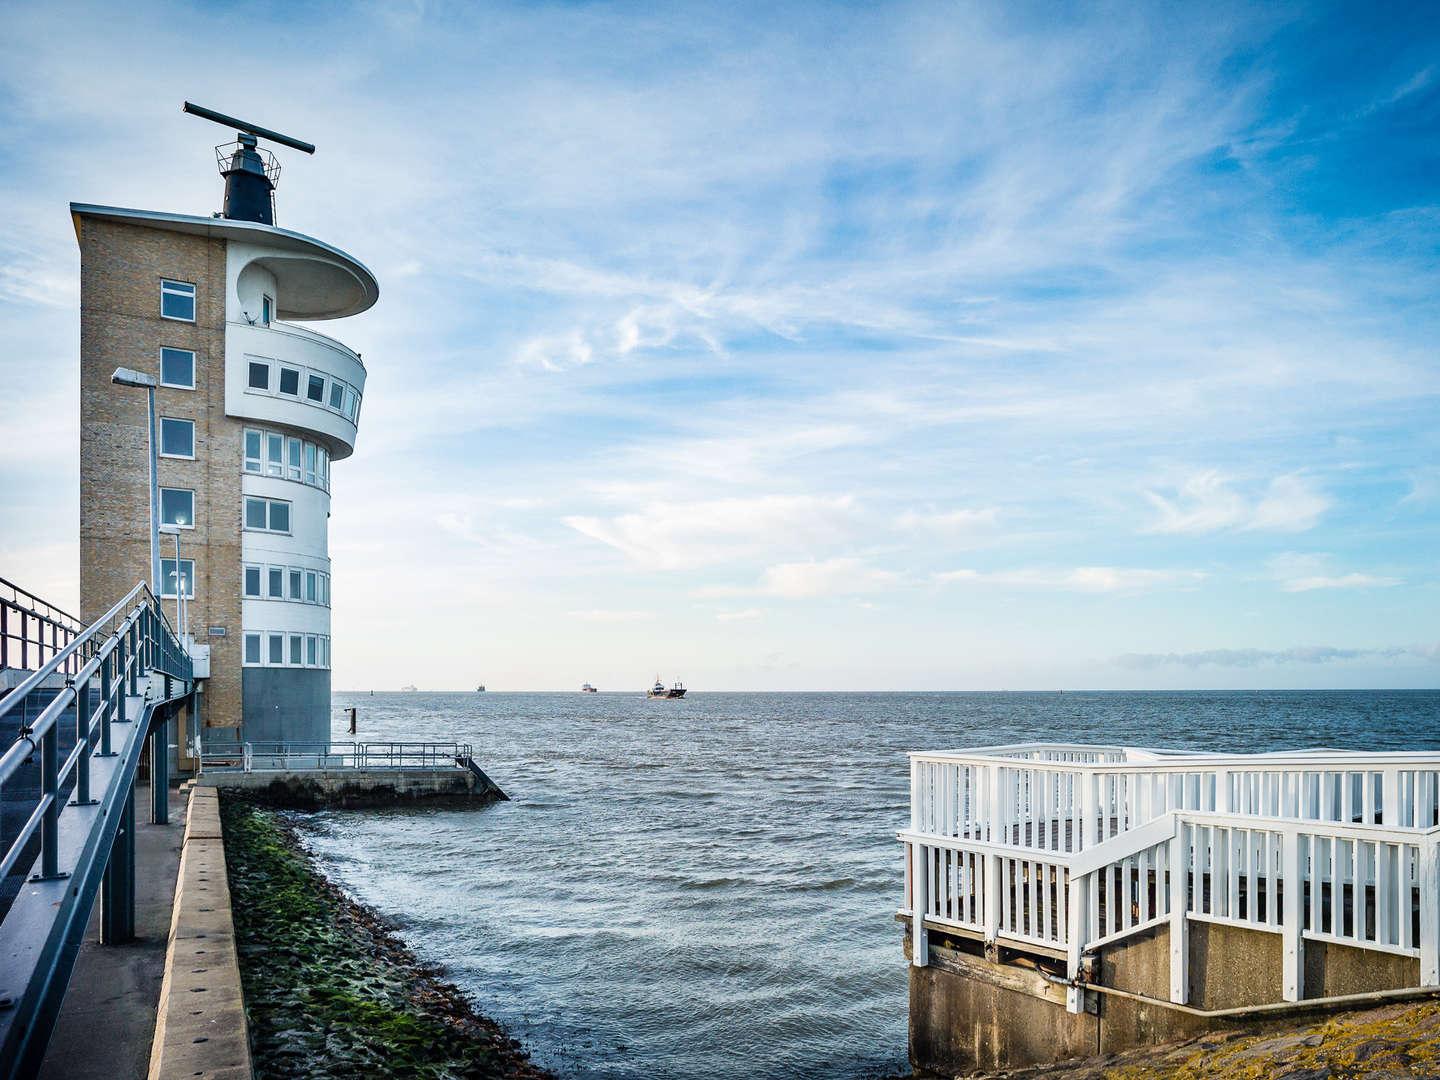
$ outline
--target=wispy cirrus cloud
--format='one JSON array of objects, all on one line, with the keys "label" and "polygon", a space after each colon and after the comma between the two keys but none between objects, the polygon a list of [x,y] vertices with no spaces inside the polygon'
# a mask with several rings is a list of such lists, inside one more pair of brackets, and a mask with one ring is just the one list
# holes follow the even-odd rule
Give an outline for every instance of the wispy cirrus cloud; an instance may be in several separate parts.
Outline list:
[{"label": "wispy cirrus cloud", "polygon": [[1197,570],[1163,570],[1136,568],[1094,566],[1069,569],[1035,568],[983,572],[971,569],[961,569],[936,573],[933,578],[937,583],[951,585],[969,584],[1007,587],[1040,588],[1093,593],[1120,592],[1137,592],[1163,587],[1194,587],[1204,580],[1206,574]]},{"label": "wispy cirrus cloud", "polygon": [[1380,648],[1344,648],[1329,646],[1298,646],[1280,650],[1249,648],[1226,648],[1180,653],[1128,653],[1115,657],[1112,662],[1123,667],[1146,670],[1177,666],[1193,669],[1206,666],[1231,667],[1253,667],[1276,664],[1298,664],[1319,665],[1377,659],[1390,661],[1407,658],[1429,661],[1435,660],[1436,647],[1415,645]]},{"label": "wispy cirrus cloud", "polygon": [[769,596],[793,599],[812,599],[829,596],[865,594],[887,590],[901,583],[904,577],[897,572],[875,568],[856,557],[839,557],[826,560],[788,563],[767,567],[756,584],[747,586],[712,585],[698,588],[694,594],[701,597]]},{"label": "wispy cirrus cloud", "polygon": [[1212,470],[1191,476],[1181,484],[1175,494],[1166,496],[1150,490],[1145,493],[1147,499],[1160,516],[1143,530],[1149,533],[1209,533],[1229,529],[1281,532],[1300,532],[1312,529],[1332,503],[1310,480],[1298,475],[1280,476],[1271,481],[1262,495],[1248,497],[1235,490],[1231,481],[1218,471]]},{"label": "wispy cirrus cloud", "polygon": [[1286,552],[1269,559],[1268,566],[1283,592],[1295,593],[1332,589],[1388,588],[1404,583],[1399,577],[1355,571],[1338,574],[1334,569],[1334,557],[1327,553],[1308,553]]}]

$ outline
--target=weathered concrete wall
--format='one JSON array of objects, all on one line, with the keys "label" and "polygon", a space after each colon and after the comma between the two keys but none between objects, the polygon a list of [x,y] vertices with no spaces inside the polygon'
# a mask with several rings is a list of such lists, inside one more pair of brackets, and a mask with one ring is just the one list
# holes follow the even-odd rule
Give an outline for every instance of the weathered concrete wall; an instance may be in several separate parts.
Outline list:
[{"label": "weathered concrete wall", "polygon": [[212,789],[192,789],[158,1015],[150,1059],[149,1080],[202,1076],[216,1080],[251,1080],[252,1069],[218,805],[218,793]]},{"label": "weathered concrete wall", "polygon": [[273,772],[214,772],[201,774],[199,782],[207,786],[237,793],[271,806],[305,809],[328,807],[378,807],[420,802],[490,802],[502,797],[493,789],[488,789],[468,770],[457,768],[425,769],[316,771],[281,773]]},{"label": "weathered concrete wall", "polygon": [[[1169,926],[1161,925],[1100,950],[1094,982],[1160,1000],[1153,1003],[1090,992],[1086,1014],[1067,1013],[1062,988],[1046,982],[1022,959],[998,964],[980,956],[978,943],[931,934],[931,963],[925,968],[910,967],[910,1058],[920,1073],[950,1076],[967,1072],[1048,1064],[1071,1058],[1117,1053],[1133,1047],[1183,1039],[1222,1028],[1270,1030],[1329,1007],[1296,1003],[1292,1010],[1255,1017],[1203,1017],[1169,1009]],[[1192,919],[1189,925],[1189,1006],[1208,1011],[1281,1003],[1281,935]],[[1416,986],[1420,978],[1417,959],[1310,941],[1304,942],[1306,997],[1331,997]],[[911,939],[907,930],[904,953],[910,957]]]},{"label": "weathered concrete wall", "polygon": [[327,669],[252,667],[243,668],[243,694],[244,706],[242,739],[255,745],[282,742],[329,742],[331,725],[331,672]]},{"label": "weathered concrete wall", "polygon": [[[940,944],[932,935],[928,967],[910,967],[910,1061],[917,1072],[948,1076],[972,1071],[1090,1056],[1100,1053],[1098,1016],[1066,1012],[1063,989],[1048,985],[1037,973],[1009,965],[995,964]],[[909,960],[911,937],[906,934],[906,955]]]}]

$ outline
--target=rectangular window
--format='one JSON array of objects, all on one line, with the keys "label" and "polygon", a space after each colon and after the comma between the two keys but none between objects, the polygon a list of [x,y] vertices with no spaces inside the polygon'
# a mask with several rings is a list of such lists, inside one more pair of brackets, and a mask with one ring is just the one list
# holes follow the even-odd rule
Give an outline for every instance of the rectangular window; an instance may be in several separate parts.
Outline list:
[{"label": "rectangular window", "polygon": [[194,507],[194,494],[192,490],[171,488],[160,488],[160,520],[162,524],[188,528],[193,527],[195,522]]},{"label": "rectangular window", "polygon": [[302,650],[303,636],[300,634],[291,634],[289,637],[289,664],[297,666],[302,665]]},{"label": "rectangular window", "polygon": [[261,568],[257,566],[245,566],[244,571],[244,596],[256,598],[261,597]]},{"label": "rectangular window", "polygon": [[320,573],[318,582],[319,590],[319,602],[323,605],[328,605],[329,601],[329,574]]},{"label": "rectangular window", "polygon": [[332,380],[329,399],[329,407],[337,411],[341,411],[343,404],[344,386],[340,383]]},{"label": "rectangular window", "polygon": [[306,664],[309,666],[317,666],[318,662],[317,639],[316,635],[306,635]]},{"label": "rectangular window", "polygon": [[301,571],[297,569],[290,569],[288,573],[289,587],[289,599],[298,601],[302,599],[301,576]]},{"label": "rectangular window", "polygon": [[306,573],[306,601],[313,603],[317,601],[317,587],[316,572],[309,569]]},{"label": "rectangular window", "polygon": [[193,351],[164,347],[161,350],[160,375],[160,383],[165,386],[188,389],[195,389],[195,355]]},{"label": "rectangular window", "polygon": [[299,481],[302,477],[302,443],[300,439],[291,437],[288,441],[288,454],[289,458],[288,479]]},{"label": "rectangular window", "polygon": [[268,527],[268,501],[261,498],[246,497],[245,504],[244,526],[248,529],[263,530]]},{"label": "rectangular window", "polygon": [[244,663],[254,665],[261,664],[261,635],[257,633],[244,633]]},{"label": "rectangular window", "polygon": [[319,403],[323,403],[324,397],[324,385],[325,381],[322,376],[312,374],[308,376],[307,387],[307,399],[313,402]]},{"label": "rectangular window", "polygon": [[271,324],[273,312],[273,300],[267,295],[262,296],[262,306],[261,321],[263,325],[268,327]]},{"label": "rectangular window", "polygon": [[[172,598],[177,596],[176,562],[173,558],[169,559],[162,558],[160,562],[162,597]],[[182,585],[185,599],[194,599],[194,562],[190,559],[181,559],[179,565],[180,587]]]},{"label": "rectangular window", "polygon": [[321,666],[325,668],[329,668],[331,663],[331,655],[330,646],[331,640],[329,636],[321,636]]},{"label": "rectangular window", "polygon": [[292,396],[299,396],[299,382],[300,372],[296,369],[288,368],[281,366],[279,373],[278,391],[282,394]]},{"label": "rectangular window", "polygon": [[317,475],[323,488],[328,491],[329,487],[330,472],[329,467],[329,453],[322,447],[317,448]]},{"label": "rectangular window", "polygon": [[195,457],[195,446],[194,421],[170,418],[160,418],[160,455],[165,456],[191,458]]},{"label": "rectangular window", "polygon": [[245,500],[244,520],[246,529],[261,531],[290,532],[290,502],[247,496]]},{"label": "rectangular window", "polygon": [[272,599],[284,599],[284,568],[270,567],[268,571],[268,596]]},{"label": "rectangular window", "polygon": [[248,388],[268,391],[270,386],[270,366],[267,362],[250,361],[248,368]]},{"label": "rectangular window", "polygon": [[284,440],[280,434],[269,433],[267,437],[267,474],[275,476],[284,476],[283,462]]},{"label": "rectangular window", "polygon": [[246,472],[259,473],[263,471],[262,460],[262,449],[263,437],[261,431],[247,430],[244,433],[244,467]]},{"label": "rectangular window", "polygon": [[351,391],[347,389],[345,395],[345,403],[344,412],[347,418],[354,421],[356,414],[356,395]]},{"label": "rectangular window", "polygon": [[194,284],[166,280],[161,281],[162,318],[194,322],[196,307],[196,288]]},{"label": "rectangular window", "polygon": [[279,633],[271,633],[269,637],[268,660],[269,664],[284,665],[284,635]]},{"label": "rectangular window", "polygon": [[305,482],[312,485],[316,484],[316,446],[312,443],[305,443]]},{"label": "rectangular window", "polygon": [[[177,583],[176,576],[176,561],[172,559],[161,559],[161,579],[162,597],[171,598],[176,596]],[[179,585],[183,587],[186,600],[194,598],[194,564],[192,559],[182,559],[179,564],[180,576]]]}]

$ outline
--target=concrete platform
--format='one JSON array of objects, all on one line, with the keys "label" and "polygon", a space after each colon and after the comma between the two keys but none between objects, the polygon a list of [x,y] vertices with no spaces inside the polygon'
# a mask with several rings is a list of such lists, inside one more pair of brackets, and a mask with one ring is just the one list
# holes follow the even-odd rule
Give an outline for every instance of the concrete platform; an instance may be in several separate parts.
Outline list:
[{"label": "concrete platform", "polygon": [[136,786],[136,940],[125,945],[99,945],[99,904],[97,900],[39,1077],[43,1080],[143,1080],[147,1075],[166,958],[188,801],[177,792],[171,792],[169,825],[149,824],[149,787]]},{"label": "concrete platform", "polygon": [[484,774],[457,767],[430,768],[358,769],[233,772],[226,771],[206,772],[199,777],[199,785],[240,793],[271,806],[298,809],[388,807],[423,802],[487,803],[507,797]]}]

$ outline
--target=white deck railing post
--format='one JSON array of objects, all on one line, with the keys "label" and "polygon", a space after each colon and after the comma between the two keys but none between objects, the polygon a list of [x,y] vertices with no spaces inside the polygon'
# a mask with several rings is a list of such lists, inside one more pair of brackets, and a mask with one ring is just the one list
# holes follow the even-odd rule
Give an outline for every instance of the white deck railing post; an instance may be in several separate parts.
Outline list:
[{"label": "white deck railing post", "polygon": [[1402,824],[1402,816],[1400,812],[1399,776],[1397,768],[1386,768],[1382,774],[1382,792],[1381,819],[1387,827],[1395,828]]},{"label": "white deck railing post", "polygon": [[913,843],[911,847],[912,853],[912,965],[918,967],[928,966],[928,935],[924,924],[929,905],[928,900],[930,889],[928,879],[929,850],[922,844]]},{"label": "white deck railing post", "polygon": [[1300,835],[1296,827],[1285,828],[1282,834],[1282,874],[1283,904],[1282,927],[1282,999],[1293,1002],[1301,1000],[1303,995],[1303,908],[1304,886]]},{"label": "white deck railing post", "polygon": [[1188,949],[1189,837],[1191,831],[1176,813],[1174,833],[1170,843],[1169,892],[1170,1001],[1179,1004],[1188,1004]]},{"label": "white deck railing post", "polygon": [[1420,913],[1420,983],[1424,986],[1440,986],[1440,839],[1420,843],[1418,874]]},{"label": "white deck railing post", "polygon": [[1066,1008],[1069,1013],[1082,1013],[1085,1007],[1084,990],[1074,984],[1080,973],[1089,922],[1089,893],[1090,875],[1074,875],[1069,878],[1068,886],[1067,935],[1067,976],[1072,984],[1066,991]]},{"label": "white deck railing post", "polygon": [[999,934],[1001,909],[1001,857],[996,854],[986,854],[984,858],[985,862],[985,877],[983,883],[984,913],[984,940],[987,946],[995,943]]}]

